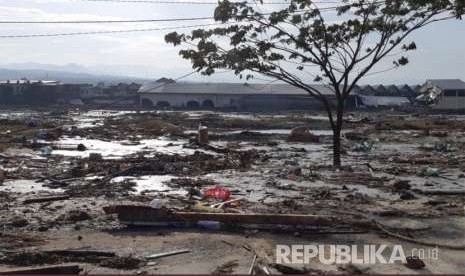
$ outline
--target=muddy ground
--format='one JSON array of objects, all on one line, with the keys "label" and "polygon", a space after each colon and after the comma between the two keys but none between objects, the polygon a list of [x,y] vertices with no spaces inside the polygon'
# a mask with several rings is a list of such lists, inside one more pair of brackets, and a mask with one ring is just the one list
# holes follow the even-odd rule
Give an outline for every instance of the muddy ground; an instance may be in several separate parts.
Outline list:
[{"label": "muddy ground", "polygon": [[[198,273],[247,274],[256,254],[258,267],[266,267],[271,273],[409,273],[465,273],[465,151],[465,117],[450,115],[415,115],[392,112],[347,114],[343,137],[343,168],[334,169],[331,165],[331,132],[325,114],[311,113],[264,114],[205,112],[108,111],[51,110],[45,111],[5,110],[0,113],[0,211],[0,270],[70,263],[77,263],[89,274],[116,273],[139,274],[176,273]],[[194,227],[128,227],[121,224],[115,216],[104,214],[102,207],[123,203],[148,204],[156,198],[168,209],[190,211],[194,209],[190,196],[216,186],[231,190],[233,198],[244,198],[240,203],[226,208],[226,212],[249,213],[311,214],[339,217],[339,221],[330,227],[271,229],[263,228],[211,230]],[[316,260],[308,264],[284,268],[274,265],[276,244],[335,244],[358,245],[371,244],[402,245],[409,256],[414,248],[429,251],[438,245],[438,258],[424,258],[425,268],[416,269],[400,263],[378,264],[325,265]],[[110,252],[117,256],[70,256],[55,250],[81,250]],[[209,128],[209,146],[196,144],[196,133],[200,123]],[[188,248],[188,253],[151,260],[146,260],[147,255]],[[28,203],[27,200],[64,194],[70,198],[50,202]],[[311,135],[290,137],[291,129],[300,126],[309,127]]]}]

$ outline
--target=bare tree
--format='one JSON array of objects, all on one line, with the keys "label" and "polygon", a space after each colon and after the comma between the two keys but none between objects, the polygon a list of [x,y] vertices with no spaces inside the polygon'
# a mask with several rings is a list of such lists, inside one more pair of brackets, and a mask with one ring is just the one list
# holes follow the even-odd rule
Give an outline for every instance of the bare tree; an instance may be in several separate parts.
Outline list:
[{"label": "bare tree", "polygon": [[[219,2],[214,13],[214,20],[225,25],[211,30],[197,29],[188,34],[168,33],[164,39],[175,46],[184,44],[188,47],[179,52],[182,57],[191,61],[194,69],[205,75],[210,75],[220,68],[232,69],[238,75],[247,79],[253,78],[254,74],[260,74],[289,84],[302,89],[322,102],[327,113],[333,132],[333,166],[341,166],[341,133],[345,103],[357,83],[364,77],[373,74],[372,70],[380,61],[393,58],[392,69],[405,65],[410,61],[403,54],[417,48],[416,43],[406,40],[413,32],[435,22],[456,18],[460,20],[464,10],[465,0],[340,0],[336,5],[308,0],[292,0],[275,11],[266,13],[261,10],[261,3],[239,2],[231,2],[225,0]],[[334,93],[335,102],[309,83],[309,74],[313,83],[323,83]]]}]

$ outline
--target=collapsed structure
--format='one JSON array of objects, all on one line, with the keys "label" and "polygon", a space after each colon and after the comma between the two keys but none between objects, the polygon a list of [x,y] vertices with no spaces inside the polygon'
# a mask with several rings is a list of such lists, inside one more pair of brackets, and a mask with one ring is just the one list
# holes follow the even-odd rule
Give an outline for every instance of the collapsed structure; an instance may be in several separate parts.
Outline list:
[{"label": "collapsed structure", "polygon": [[435,109],[442,110],[461,110],[465,109],[465,83],[459,79],[445,79],[443,80],[437,79],[433,80],[427,80],[425,84],[419,90],[420,94],[417,98],[417,100],[431,106]]}]

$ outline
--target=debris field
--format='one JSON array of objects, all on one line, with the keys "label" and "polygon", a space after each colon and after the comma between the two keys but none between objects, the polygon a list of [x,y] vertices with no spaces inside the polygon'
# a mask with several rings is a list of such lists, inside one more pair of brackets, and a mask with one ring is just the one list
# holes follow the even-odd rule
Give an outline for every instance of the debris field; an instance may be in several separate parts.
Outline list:
[{"label": "debris field", "polygon": [[[346,114],[343,133],[343,167],[332,168],[332,131],[324,113],[299,113],[263,114],[201,111],[40,110],[2,110],[0,117],[0,271],[53,272],[100,274],[114,273],[137,274],[186,273],[203,274],[265,274],[444,273],[465,273],[465,115],[407,114],[392,111]],[[401,245],[407,248],[439,249],[439,258],[422,261],[410,257],[407,264],[371,264],[331,265],[314,262],[298,266],[276,264],[275,246],[294,244],[376,244]]]}]

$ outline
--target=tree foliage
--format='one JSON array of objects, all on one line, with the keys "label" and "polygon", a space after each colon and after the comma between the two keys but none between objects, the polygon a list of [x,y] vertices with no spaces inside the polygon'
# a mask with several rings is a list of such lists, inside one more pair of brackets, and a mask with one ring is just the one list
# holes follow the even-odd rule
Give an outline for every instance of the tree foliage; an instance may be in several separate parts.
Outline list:
[{"label": "tree foliage", "polygon": [[[211,75],[218,69],[231,69],[239,76],[249,79],[255,74],[259,74],[288,83],[304,90],[321,101],[325,107],[335,134],[339,136],[342,125],[342,118],[345,101],[361,78],[370,74],[370,70],[381,61],[392,57],[392,67],[396,68],[410,63],[406,53],[416,49],[417,45],[411,41],[406,41],[411,33],[434,22],[455,18],[460,19],[465,9],[465,0],[340,0],[340,4],[317,4],[309,0],[290,0],[289,4],[272,12],[262,12],[259,4],[252,4],[248,2],[232,2],[224,0],[219,2],[214,14],[214,19],[225,26],[207,30],[199,29],[187,34],[171,33],[166,35],[165,40],[175,46],[185,43],[187,47],[179,52],[182,57],[192,62],[193,68],[206,75]],[[329,87],[334,93],[336,101],[332,102],[316,88],[310,84],[311,81],[321,83]],[[307,68],[318,69],[310,73]]]}]

